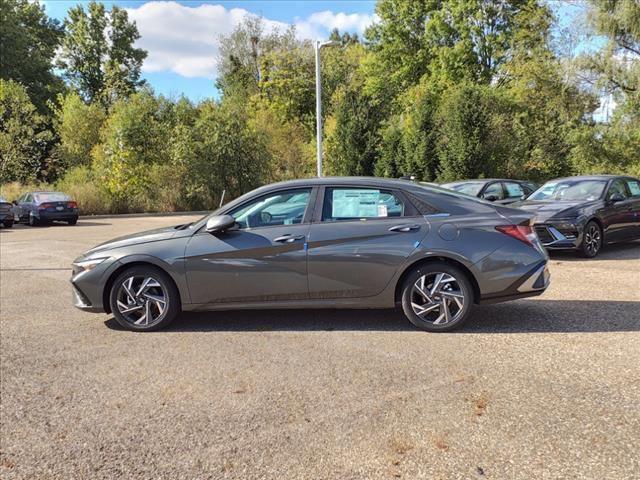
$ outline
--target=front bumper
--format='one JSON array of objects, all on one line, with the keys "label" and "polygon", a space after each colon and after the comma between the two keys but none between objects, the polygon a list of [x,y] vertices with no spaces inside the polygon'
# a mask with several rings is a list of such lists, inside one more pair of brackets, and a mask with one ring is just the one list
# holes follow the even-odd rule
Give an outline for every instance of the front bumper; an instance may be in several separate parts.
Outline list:
[{"label": "front bumper", "polygon": [[546,249],[551,250],[578,249],[582,241],[583,227],[580,225],[560,223],[560,224],[547,223],[545,224],[535,224],[534,228],[542,244]]},{"label": "front bumper", "polygon": [[87,312],[98,313],[104,313],[106,310],[103,294],[108,280],[113,272],[117,269],[120,264],[115,258],[108,258],[89,271],[78,271],[75,266],[70,280],[72,287],[73,303],[75,307]]}]

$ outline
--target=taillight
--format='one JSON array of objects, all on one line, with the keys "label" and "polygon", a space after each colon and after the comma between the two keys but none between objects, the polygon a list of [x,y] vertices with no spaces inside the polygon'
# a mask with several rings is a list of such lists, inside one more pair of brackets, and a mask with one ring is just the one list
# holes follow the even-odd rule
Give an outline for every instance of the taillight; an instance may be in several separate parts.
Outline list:
[{"label": "taillight", "polygon": [[37,208],[40,210],[45,210],[53,206],[51,203],[43,203]]},{"label": "taillight", "polygon": [[500,232],[510,236],[526,244],[533,246],[536,235],[532,227],[528,225],[525,226],[521,225],[505,225],[503,226],[495,226],[496,230],[500,231]]},{"label": "taillight", "polygon": [[77,203],[74,201],[70,201],[72,202],[68,202],[67,207],[68,208],[77,208]]}]

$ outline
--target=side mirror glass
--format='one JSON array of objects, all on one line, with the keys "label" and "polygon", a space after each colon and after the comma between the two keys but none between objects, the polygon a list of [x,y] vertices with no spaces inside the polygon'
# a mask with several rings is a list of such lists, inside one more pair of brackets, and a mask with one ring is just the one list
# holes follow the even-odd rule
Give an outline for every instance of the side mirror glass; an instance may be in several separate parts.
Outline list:
[{"label": "side mirror glass", "polygon": [[611,194],[609,198],[609,201],[613,203],[622,201],[625,199],[623,195],[618,192],[614,192],[616,193]]},{"label": "side mirror glass", "polygon": [[493,202],[497,200],[498,198],[497,196],[490,194],[488,195],[483,195],[483,199],[484,199],[488,201]]},{"label": "side mirror glass", "polygon": [[229,215],[218,215],[212,217],[208,219],[206,226],[206,231],[212,234],[224,232],[232,227],[236,224],[235,218]]}]

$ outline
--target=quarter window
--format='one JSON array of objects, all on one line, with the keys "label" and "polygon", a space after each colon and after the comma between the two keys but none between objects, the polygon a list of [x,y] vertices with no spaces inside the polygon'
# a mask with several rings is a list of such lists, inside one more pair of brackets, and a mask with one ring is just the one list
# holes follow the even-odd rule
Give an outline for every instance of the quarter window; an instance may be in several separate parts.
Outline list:
[{"label": "quarter window", "polygon": [[282,191],[275,193],[265,195],[242,205],[229,213],[235,218],[240,228],[253,228],[271,226],[300,224],[302,222],[309,200],[311,188]]},{"label": "quarter window", "polygon": [[393,217],[400,217],[405,215],[405,204],[390,190],[370,188],[327,188],[325,191],[322,216],[322,221],[334,221]]}]

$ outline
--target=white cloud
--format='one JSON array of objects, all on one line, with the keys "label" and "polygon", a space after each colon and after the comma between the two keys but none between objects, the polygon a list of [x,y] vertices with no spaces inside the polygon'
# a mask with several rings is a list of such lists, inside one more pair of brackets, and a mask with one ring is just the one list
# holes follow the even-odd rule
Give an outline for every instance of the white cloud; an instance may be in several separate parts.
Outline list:
[{"label": "white cloud", "polygon": [[[221,5],[207,4],[191,7],[174,2],[151,1],[136,8],[127,8],[130,18],[136,21],[141,37],[137,45],[149,52],[142,69],[148,72],[171,71],[185,77],[199,77],[216,78],[216,59],[218,52],[220,35],[229,34],[242,20],[250,12],[240,8],[227,9]],[[354,13],[349,14],[324,11],[314,13],[305,19],[296,19],[295,24],[299,37],[312,39],[326,37],[331,29],[336,28],[361,34],[368,25],[375,21],[375,15]],[[285,28],[287,24],[271,20],[265,19],[265,28]]]}]

